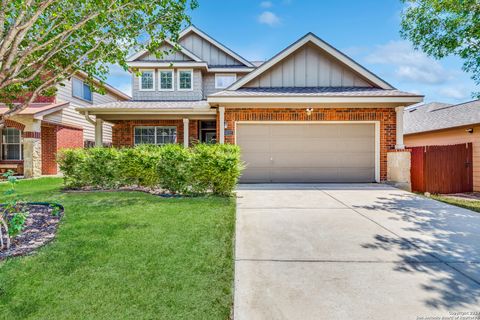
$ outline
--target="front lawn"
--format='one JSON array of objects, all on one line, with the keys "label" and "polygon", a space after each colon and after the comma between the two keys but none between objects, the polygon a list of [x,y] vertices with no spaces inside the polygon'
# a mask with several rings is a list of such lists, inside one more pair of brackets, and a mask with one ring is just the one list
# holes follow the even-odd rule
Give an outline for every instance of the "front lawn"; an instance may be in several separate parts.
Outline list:
[{"label": "front lawn", "polygon": [[446,196],[438,195],[432,195],[431,197],[436,200],[444,202],[453,205],[468,209],[473,211],[480,212],[480,201],[478,200],[465,200]]},{"label": "front lawn", "polygon": [[[37,180],[21,181],[18,185],[18,192],[25,200],[59,202],[65,206],[65,215],[59,228],[56,240],[41,249],[33,256],[9,259],[0,263],[0,319],[229,319],[232,302],[233,270],[232,243],[235,207],[233,199],[212,197],[198,198],[162,198],[138,192],[61,193],[61,178],[44,178]],[[0,189],[1,194],[7,186],[2,182]]]}]

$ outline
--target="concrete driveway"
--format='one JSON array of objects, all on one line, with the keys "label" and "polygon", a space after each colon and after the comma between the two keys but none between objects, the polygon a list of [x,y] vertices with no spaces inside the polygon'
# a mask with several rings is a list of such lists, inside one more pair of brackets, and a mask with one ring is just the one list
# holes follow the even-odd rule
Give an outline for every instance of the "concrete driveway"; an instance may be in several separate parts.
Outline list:
[{"label": "concrete driveway", "polygon": [[235,320],[275,319],[416,319],[462,315],[459,319],[480,319],[480,214],[421,197],[387,186],[375,184],[343,184],[301,185],[272,184],[268,185],[241,185],[238,189],[235,263],[235,291],[234,314]]}]

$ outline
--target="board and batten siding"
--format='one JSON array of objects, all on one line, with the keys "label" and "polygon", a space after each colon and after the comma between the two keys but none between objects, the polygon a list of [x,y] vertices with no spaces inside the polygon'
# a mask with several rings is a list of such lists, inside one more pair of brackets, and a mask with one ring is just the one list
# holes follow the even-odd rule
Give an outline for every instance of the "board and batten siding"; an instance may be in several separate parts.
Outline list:
[{"label": "board and batten siding", "polygon": [[310,44],[306,44],[291,55],[287,57],[269,70],[262,74],[245,85],[245,87],[344,87],[373,87],[365,79],[351,70],[340,62],[335,60],[318,48]]},{"label": "board and batten siding", "polygon": [[473,183],[474,191],[480,191],[480,126],[472,126],[473,129],[473,133],[468,133],[465,128],[454,128],[446,130],[405,135],[404,138],[404,144],[408,147],[443,145],[452,145],[472,142],[473,148]]},{"label": "board and batten siding", "polygon": [[[64,86],[57,86],[57,101],[66,101],[70,102],[70,105],[62,110],[51,114],[44,117],[44,121],[56,124],[69,125],[77,127],[81,127],[84,129],[83,133],[84,141],[95,141],[95,133],[94,126],[87,121],[84,116],[75,110],[77,107],[89,106],[121,100],[113,94],[107,93],[104,95],[94,92],[93,95],[93,103],[88,102],[74,97],[72,95],[72,84],[71,79],[63,82]],[[103,136],[104,143],[112,143],[112,124],[108,123],[104,123]]]},{"label": "board and batten siding", "polygon": [[215,66],[243,66],[243,63],[237,60],[213,44],[194,33],[190,33],[181,39],[179,43],[188,50],[190,51],[207,63],[208,65]]},{"label": "board and batten siding", "polygon": [[192,61],[192,59],[181,52],[174,49],[171,45],[165,44],[159,48],[159,52],[163,52],[163,54],[160,59],[155,56],[155,54],[150,53],[146,53],[137,59],[135,60],[140,61],[162,61],[166,62],[177,61]]}]

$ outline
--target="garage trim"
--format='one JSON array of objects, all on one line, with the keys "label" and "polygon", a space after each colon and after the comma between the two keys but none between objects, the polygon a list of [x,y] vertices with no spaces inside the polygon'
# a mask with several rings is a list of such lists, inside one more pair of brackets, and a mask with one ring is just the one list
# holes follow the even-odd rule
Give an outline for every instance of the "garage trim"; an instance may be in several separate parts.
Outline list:
[{"label": "garage trim", "polygon": [[375,126],[375,181],[380,184],[380,121],[235,121],[234,124],[235,129],[234,132],[234,140],[237,145],[237,124],[268,124],[272,125],[293,124],[357,124],[361,123],[368,124],[374,124]]}]

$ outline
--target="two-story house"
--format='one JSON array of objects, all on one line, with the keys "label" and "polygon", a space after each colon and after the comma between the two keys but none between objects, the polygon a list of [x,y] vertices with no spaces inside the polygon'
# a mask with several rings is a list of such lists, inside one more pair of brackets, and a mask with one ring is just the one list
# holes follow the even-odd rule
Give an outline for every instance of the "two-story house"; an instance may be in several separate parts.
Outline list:
[{"label": "two-story house", "polygon": [[[186,148],[192,143],[201,142],[234,143],[241,147],[242,157],[247,165],[242,177],[242,182],[370,182],[387,180],[387,152],[403,149],[403,107],[422,101],[423,96],[398,90],[310,32],[262,64],[248,61],[193,25],[181,32],[178,43],[180,50],[173,50],[173,44],[166,40],[161,52],[168,51],[161,56],[145,51],[134,54],[128,63],[132,72],[133,101],[121,101],[78,108],[87,117],[96,116],[97,122],[107,121],[114,124],[112,142],[113,146],[132,146],[145,143],[154,144],[183,143]],[[96,136],[102,135],[99,124]]]},{"label": "two-story house", "polygon": [[[75,109],[79,107],[118,101],[130,100],[129,96],[108,85],[104,86],[107,93],[101,94],[93,91],[91,87],[85,82],[85,75],[78,74],[58,85],[56,95],[51,97],[41,97],[18,114],[8,119],[5,126],[0,132],[1,137],[0,156],[0,172],[11,170],[26,177],[37,177],[43,175],[56,175],[58,171],[56,160],[57,151],[63,148],[71,148],[95,145],[95,134],[94,121],[90,122]],[[106,122],[101,124],[103,134],[99,144],[112,144],[112,125]],[[0,115],[8,110],[7,106],[0,104]]]}]

